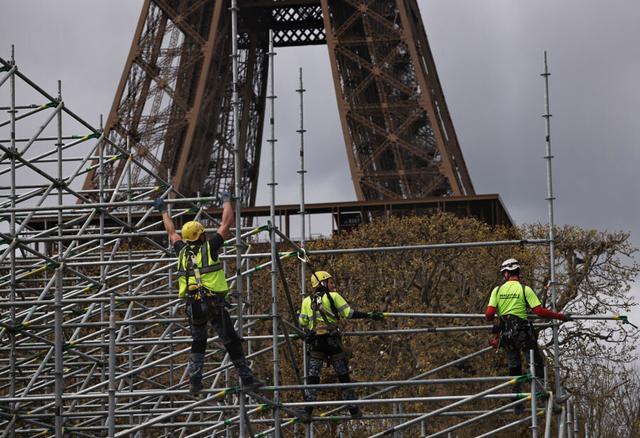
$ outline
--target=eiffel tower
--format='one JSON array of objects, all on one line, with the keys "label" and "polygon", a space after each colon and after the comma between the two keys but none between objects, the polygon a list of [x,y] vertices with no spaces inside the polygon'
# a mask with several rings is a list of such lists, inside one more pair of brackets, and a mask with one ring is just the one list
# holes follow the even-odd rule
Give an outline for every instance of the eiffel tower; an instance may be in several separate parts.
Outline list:
[{"label": "eiffel tower", "polygon": [[[448,111],[416,0],[238,0],[238,34],[240,141],[242,164],[240,185],[243,205],[255,205],[264,121],[268,67],[268,32],[274,30],[274,47],[327,45],[339,114],[351,173],[358,200],[412,199],[435,196],[475,195]],[[105,127],[105,133],[115,143],[128,150],[158,176],[171,178],[177,190],[186,195],[216,193],[231,184],[234,177],[231,47],[231,14],[229,0],[145,0],[127,60]],[[118,182],[127,160],[114,160],[108,176],[112,186]],[[133,169],[132,186],[153,185],[152,177]],[[85,181],[85,188],[95,188],[96,173],[90,172]]]}]

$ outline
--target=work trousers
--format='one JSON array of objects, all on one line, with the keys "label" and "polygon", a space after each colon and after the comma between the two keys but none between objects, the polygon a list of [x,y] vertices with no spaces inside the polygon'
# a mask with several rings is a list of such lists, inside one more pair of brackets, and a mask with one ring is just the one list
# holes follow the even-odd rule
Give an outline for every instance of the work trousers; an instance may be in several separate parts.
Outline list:
[{"label": "work trousers", "polygon": [[[508,336],[501,336],[501,345],[505,350],[507,360],[509,376],[523,375],[522,364],[522,355],[524,355],[527,366],[530,367],[530,350],[534,350],[534,361],[535,377],[542,381],[544,377],[544,364],[533,329],[529,323],[525,321],[514,320],[515,324],[506,323],[507,329],[511,331]],[[518,382],[513,389],[517,392],[521,392],[521,386]]]},{"label": "work trousers", "polygon": [[[317,335],[309,344],[307,367],[307,383],[311,385],[320,384],[320,376],[324,362],[330,362],[336,373],[340,383],[350,383],[348,358],[342,343],[340,335],[327,335]],[[317,398],[316,389],[306,389],[304,392],[305,401],[315,401]],[[343,399],[351,400],[356,398],[354,388],[348,388],[341,391]],[[359,409],[354,405],[350,405],[349,409],[352,413]],[[313,408],[307,408],[306,411],[310,413]]]},{"label": "work trousers", "polygon": [[238,371],[242,380],[252,379],[253,375],[243,352],[242,341],[234,328],[233,323],[225,306],[224,298],[217,294],[206,297],[203,293],[201,299],[187,299],[187,311],[191,324],[192,344],[188,371],[190,379],[201,380],[208,336],[208,325],[211,324],[229,355],[232,362]]}]

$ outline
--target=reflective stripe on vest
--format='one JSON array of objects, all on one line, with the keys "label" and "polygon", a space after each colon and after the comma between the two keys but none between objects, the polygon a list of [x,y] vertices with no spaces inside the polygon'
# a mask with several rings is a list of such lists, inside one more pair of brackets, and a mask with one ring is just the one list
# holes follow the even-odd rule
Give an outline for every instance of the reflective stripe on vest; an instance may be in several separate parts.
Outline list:
[{"label": "reflective stripe on vest", "polygon": [[[222,268],[222,264],[219,262],[216,253],[212,256],[208,241],[200,245],[200,250],[195,254],[196,264],[201,275],[201,282],[203,287],[211,291],[226,294],[228,287]],[[178,258],[178,271],[177,271],[179,286],[179,298],[185,297],[190,285],[198,285],[193,269],[188,269],[188,250],[192,248],[186,243],[180,252]]]}]

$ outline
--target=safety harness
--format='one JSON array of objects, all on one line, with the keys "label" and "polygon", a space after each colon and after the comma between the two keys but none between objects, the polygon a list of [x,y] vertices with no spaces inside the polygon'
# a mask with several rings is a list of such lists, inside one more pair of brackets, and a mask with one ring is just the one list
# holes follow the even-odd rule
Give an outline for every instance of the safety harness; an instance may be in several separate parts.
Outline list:
[{"label": "safety harness", "polygon": [[184,268],[177,271],[177,276],[185,276],[188,284],[189,270],[193,271],[198,287],[202,287],[201,274],[217,271],[221,269],[222,265],[219,261],[209,265],[209,246],[208,242],[201,243],[199,249],[201,257],[202,267],[198,269],[196,256],[193,247],[190,242],[186,242],[185,246],[181,250],[178,258],[181,262],[184,259],[185,251],[187,256],[185,266],[179,266],[179,268]]},{"label": "safety harness", "polygon": [[[184,268],[177,271],[177,276],[185,276],[187,287],[186,313],[190,324],[200,324],[205,323],[208,319],[210,300],[216,297],[216,294],[203,286],[202,279],[202,274],[215,271],[221,269],[221,262],[209,264],[209,247],[208,242],[201,243],[199,248],[194,248],[190,242],[186,242],[179,255],[180,264],[179,268]],[[195,250],[199,250],[202,266],[200,269],[198,266]],[[189,276],[192,271],[196,284],[189,284]]]},{"label": "safety harness", "polygon": [[[317,314],[319,313],[327,328],[329,334],[339,334],[337,324],[340,318],[340,314],[330,293],[325,287],[322,290],[316,291],[311,298],[312,316],[312,332],[316,332],[317,322]],[[329,314],[322,303],[324,295],[328,298],[333,315]],[[330,322],[330,317],[334,317],[336,320],[334,323]]]},{"label": "safety harness", "polygon": [[[500,336],[499,335],[500,345],[505,345],[505,348],[515,348],[530,339],[535,339],[532,323],[517,316],[513,315],[500,316],[500,323],[498,327]],[[523,299],[527,308],[530,308],[525,292],[525,285],[519,282],[521,286]],[[502,284],[495,293],[498,295],[501,287],[507,283]]]}]

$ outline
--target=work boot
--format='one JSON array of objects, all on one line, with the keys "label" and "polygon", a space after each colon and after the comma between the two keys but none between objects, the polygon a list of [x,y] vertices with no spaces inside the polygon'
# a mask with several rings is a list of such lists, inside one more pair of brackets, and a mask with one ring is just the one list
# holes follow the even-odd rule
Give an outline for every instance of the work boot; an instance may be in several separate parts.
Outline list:
[{"label": "work boot", "polygon": [[298,417],[303,423],[309,423],[312,421],[313,415],[313,407],[309,406],[305,406],[303,411],[302,411]]},{"label": "work boot", "polygon": [[190,390],[191,394],[196,395],[201,391],[203,387],[202,380],[202,374],[204,362],[204,353],[191,353],[189,361],[188,370],[190,386]]},{"label": "work boot", "polygon": [[352,419],[357,419],[362,417],[362,413],[359,407],[357,406],[350,406],[349,409],[350,414]]},{"label": "work boot", "polygon": [[241,377],[241,386],[242,390],[252,392],[263,386],[265,386],[265,382],[261,380],[256,378],[256,377],[252,375],[245,377]]},{"label": "work boot", "polygon": [[192,395],[197,396],[203,388],[202,379],[201,377],[193,376],[194,377],[190,377],[190,382],[189,391]]},{"label": "work boot", "polygon": [[242,357],[242,358],[232,361],[240,376],[242,389],[248,391],[254,391],[258,388],[265,385],[265,383],[259,379],[255,377],[247,362],[246,358]]}]

